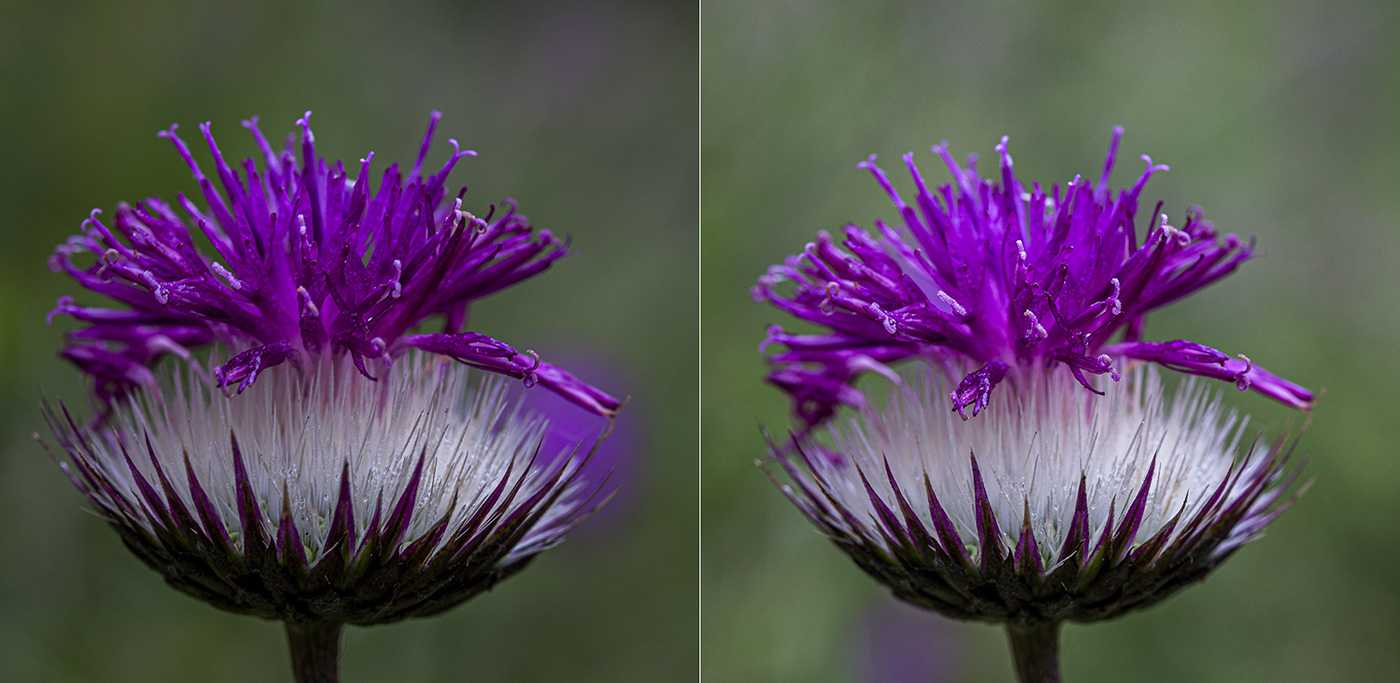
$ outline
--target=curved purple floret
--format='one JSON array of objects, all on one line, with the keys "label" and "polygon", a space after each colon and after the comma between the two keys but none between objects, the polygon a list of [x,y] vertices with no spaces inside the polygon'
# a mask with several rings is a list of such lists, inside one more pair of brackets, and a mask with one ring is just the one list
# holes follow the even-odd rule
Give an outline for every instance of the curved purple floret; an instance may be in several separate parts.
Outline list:
[{"label": "curved purple floret", "polygon": [[[434,111],[418,157],[406,177],[395,163],[385,170],[376,190],[370,190],[370,152],[353,172],[317,156],[308,113],[296,122],[302,133],[276,152],[253,120],[243,122],[262,150],[262,164],[246,159],[239,171],[228,166],[206,123],[199,127],[214,162],[218,187],[207,177],[174,126],[158,135],[170,139],[198,182],[207,210],[180,194],[177,201],[188,220],[159,198],[118,206],[110,226],[94,211],[79,233],[57,248],[50,265],[86,288],[125,305],[126,309],[77,306],[70,297],[62,297],[52,314],[70,315],[86,325],[70,333],[61,354],[93,377],[99,398],[108,400],[152,379],[149,364],[169,352],[187,358],[190,349],[218,342],[241,352],[214,370],[223,388],[242,392],[263,372],[285,363],[301,364],[320,353],[348,353],[364,376],[375,378],[401,353],[414,347],[445,354],[473,366],[543,385],[596,414],[614,414],[622,403],[533,355],[481,334],[462,331],[470,303],[535,275],[567,253],[567,244],[545,230],[536,231],[510,200],[479,218],[461,208],[464,189],[451,199],[444,189],[448,174],[462,157],[476,155],[450,140],[454,153],[436,174],[421,174],[440,113]],[[408,334],[434,315],[446,321],[441,334]],[[195,232],[213,246],[212,258],[197,248]],[[80,253],[96,256],[88,266],[78,264]]]},{"label": "curved purple floret", "polygon": [[1190,341],[1146,342],[1141,339],[1146,314],[1216,282],[1253,256],[1253,246],[1230,234],[1222,238],[1194,207],[1180,228],[1169,225],[1159,202],[1139,234],[1139,195],[1152,174],[1168,169],[1143,156],[1147,168],[1132,187],[1113,193],[1107,185],[1123,130],[1116,127],[1102,175],[1096,185],[1076,177],[1064,187],[1024,186],[1014,174],[1005,136],[999,145],[1000,178],[980,178],[974,154],[963,167],[948,153],[946,142],[932,148],[944,161],[954,181],[931,190],[907,153],[902,157],[916,185],[914,205],[907,204],[872,157],[858,166],[871,172],[898,209],[903,224],[895,228],[877,219],[875,232],[848,225],[840,244],[827,232],[760,278],[752,297],[826,330],[819,334],[795,335],[771,326],[762,350],[775,343],[785,349],[768,352],[769,381],[793,396],[796,414],[809,425],[825,420],[842,404],[859,406],[863,400],[851,382],[866,369],[887,372],[886,364],[911,358],[976,367],[951,395],[952,408],[965,417],[986,408],[993,389],[1009,373],[1023,368],[1065,366],[1087,390],[1094,391],[1086,373],[1118,375],[1117,359],[1129,358],[1155,362],[1182,372],[1230,381],[1296,408],[1310,407],[1314,394],[1241,359]]}]

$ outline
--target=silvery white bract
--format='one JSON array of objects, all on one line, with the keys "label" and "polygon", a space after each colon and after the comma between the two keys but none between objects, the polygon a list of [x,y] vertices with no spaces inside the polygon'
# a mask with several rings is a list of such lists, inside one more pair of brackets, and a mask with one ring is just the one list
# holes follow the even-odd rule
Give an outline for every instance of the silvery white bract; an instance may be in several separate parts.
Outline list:
[{"label": "silvery white bract", "polygon": [[1184,381],[1168,401],[1155,370],[1137,367],[1119,384],[1101,381],[1102,399],[1080,390],[1066,371],[1009,383],[1006,408],[965,423],[943,408],[940,381],[923,376],[893,390],[883,410],[869,409],[826,429],[830,442],[798,444],[797,455],[780,457],[798,486],[789,495],[822,530],[902,599],[959,618],[998,621],[1094,621],[1153,603],[1205,575],[1288,506],[1280,498],[1290,478],[1281,478],[1288,451],[1284,443],[1245,439],[1247,421],[1223,409],[1218,398],[1194,380]]},{"label": "silvery white bract", "polygon": [[539,453],[545,423],[506,402],[503,380],[472,377],[477,373],[444,358],[414,351],[375,382],[361,376],[349,359],[323,362],[313,374],[273,373],[239,396],[227,396],[200,372],[174,372],[156,389],[139,388],[118,401],[104,426],[82,426],[66,413],[50,413],[51,426],[70,459],[63,469],[134,553],[177,588],[222,609],[295,623],[329,622],[368,625],[439,613],[487,589],[519,570],[596,507],[593,492],[574,483],[587,452]]}]

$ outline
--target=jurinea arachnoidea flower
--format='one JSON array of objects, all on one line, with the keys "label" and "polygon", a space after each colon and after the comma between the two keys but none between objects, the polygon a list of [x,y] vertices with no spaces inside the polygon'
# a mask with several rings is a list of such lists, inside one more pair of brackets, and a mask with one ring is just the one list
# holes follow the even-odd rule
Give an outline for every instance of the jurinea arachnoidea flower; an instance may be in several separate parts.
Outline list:
[{"label": "jurinea arachnoidea flower", "polygon": [[[622,403],[533,354],[464,327],[469,303],[540,272],[566,253],[564,242],[531,226],[510,201],[477,217],[444,194],[447,175],[466,152],[457,148],[439,172],[420,174],[440,114],[434,112],[418,159],[406,176],[393,164],[371,190],[369,153],[355,175],[317,156],[307,115],[283,152],[274,152],[253,121],[246,123],[264,154],[262,167],[250,158],[237,173],[223,159],[208,127],[201,125],[224,192],[217,191],[173,129],[164,132],[193,171],[208,208],[179,196],[187,220],[158,198],[119,207],[110,226],[94,214],[54,255],[54,268],[125,307],[80,306],[65,296],[54,312],[81,320],[62,353],[93,379],[99,419],[77,421],[64,409],[47,409],[50,426],[68,457],[63,470],[133,552],[175,587],[222,609],[285,621],[297,681],[335,681],[339,632],[344,624],[379,624],[448,610],[518,571],[600,505],[597,489],[578,476],[596,445],[545,452],[546,421],[508,398],[508,377],[553,391],[587,411],[611,419]],[[442,332],[417,331],[428,319],[441,319]],[[213,245],[215,256],[198,251],[196,233]],[[153,367],[163,355],[177,361]]]},{"label": "jurinea arachnoidea flower", "polygon": [[[1253,252],[1233,235],[1222,238],[1194,209],[1180,228],[1171,226],[1157,205],[1141,242],[1136,228],[1138,199],[1150,175],[1166,168],[1151,164],[1132,188],[1114,194],[1107,186],[1122,129],[1116,129],[1102,176],[1094,186],[1077,177],[1063,189],[1021,185],[1002,139],[999,180],[978,178],[974,158],[962,167],[939,145],[955,182],[930,191],[907,154],[916,189],[916,206],[907,205],[873,161],[865,162],[902,214],[902,230],[877,221],[878,237],[848,226],[843,250],[826,234],[759,280],[754,296],[826,331],[798,335],[773,326],[765,343],[787,347],[770,355],[770,381],[791,395],[800,424],[795,437],[772,450],[793,484],[782,488],[813,523],[899,599],[957,618],[1006,623],[1020,681],[1059,682],[1057,633],[1061,622],[1105,620],[1156,602],[1204,576],[1286,508],[1288,441],[1244,440],[1245,424],[1196,377],[1188,377],[1168,401],[1157,365],[1257,391],[1290,406],[1308,408],[1314,394],[1251,363],[1189,340],[1143,341],[1144,315],[1228,275]],[[871,405],[852,383],[869,370],[890,378],[890,394],[881,406]],[[917,359],[897,374],[889,363]],[[842,404],[854,408],[849,420],[836,415]]]},{"label": "jurinea arachnoidea flower", "polygon": [[947,387],[931,369],[892,389],[881,411],[866,407],[848,420],[834,419],[788,451],[774,451],[793,484],[782,488],[807,517],[868,573],[904,601],[956,618],[1007,624],[1021,681],[1058,681],[1056,654],[1058,627],[1064,621],[1088,622],[1112,618],[1157,602],[1205,576],[1243,544],[1255,537],[1293,501],[1282,497],[1293,478],[1284,474],[1291,443],[1246,438],[1247,420],[1221,407],[1220,397],[1194,378],[1184,381],[1168,401],[1156,368],[1137,364],[1118,382],[1101,376],[1092,395],[1065,370],[1008,378],[1003,407],[966,423],[942,407]]},{"label": "jurinea arachnoidea flower", "polygon": [[1077,176],[1064,187],[1026,186],[1015,176],[1005,137],[996,148],[1001,160],[999,178],[980,178],[974,156],[960,166],[943,143],[932,148],[945,162],[954,182],[930,190],[909,153],[902,157],[915,183],[914,206],[907,203],[872,158],[859,166],[870,171],[893,201],[903,223],[895,227],[876,220],[877,234],[849,225],[841,246],[824,231],[800,253],[771,268],[754,289],[753,296],[826,331],[816,334],[792,334],[775,325],[763,345],[785,347],[767,357],[772,368],[767,380],[791,395],[797,415],[810,426],[831,417],[840,404],[862,406],[864,397],[851,383],[867,370],[890,374],[889,364],[912,358],[972,368],[949,394],[952,409],[974,415],[988,406],[994,388],[1009,375],[1053,365],[1066,366],[1086,391],[1097,392],[1088,375],[1118,375],[1120,363],[1137,358],[1187,373],[1229,381],[1295,407],[1309,407],[1313,392],[1272,374],[1250,361],[1189,340],[1143,341],[1145,314],[1217,281],[1253,255],[1253,248],[1231,234],[1222,238],[1195,208],[1178,227],[1169,224],[1159,205],[1146,217],[1139,216],[1139,197],[1152,174],[1168,169],[1144,156],[1148,168],[1131,188],[1114,192],[1107,186],[1123,129],[1116,127],[1103,172],[1096,185]]}]

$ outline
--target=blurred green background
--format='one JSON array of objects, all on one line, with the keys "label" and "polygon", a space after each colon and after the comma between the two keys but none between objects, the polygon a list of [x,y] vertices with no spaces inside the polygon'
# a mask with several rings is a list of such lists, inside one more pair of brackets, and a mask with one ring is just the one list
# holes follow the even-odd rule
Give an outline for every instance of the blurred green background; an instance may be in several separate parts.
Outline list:
[{"label": "blurred green background", "polygon": [[529,2],[476,4],[410,0],[399,2],[60,2],[0,3],[0,299],[0,677],[0,681],[291,681],[280,625],[217,611],[166,587],[160,577],[131,556],[30,438],[44,427],[37,408],[41,392],[81,404],[84,388],[76,371],[54,356],[67,320],[46,328],[43,315],[73,284],[47,270],[46,257],[97,206],[110,216],[116,202],[197,189],[172,147],[154,134],[176,121],[193,146],[199,121],[211,120],[224,153],[242,160],[256,150],[238,121],[258,113],[268,137],[278,141],[309,108],[322,155],[354,161],[373,149],[376,174],[392,161],[412,163],[431,108],[444,111],[430,165],[447,158],[449,136],[481,154],[458,165],[451,184],[471,186],[465,205],[474,211],[512,195],[537,226],[572,235],[575,252],[547,273],[473,308],[472,328],[551,357],[585,358],[589,367],[617,367],[620,377],[597,381],[633,403],[620,419],[637,434],[626,512],[544,554],[526,572],[444,616],[346,632],[344,681],[681,681],[694,679],[697,657],[696,410],[697,15],[694,2]]},{"label": "blurred green background", "polygon": [[[787,426],[787,402],[760,381],[765,368],[756,349],[768,324],[789,322],[775,310],[751,301],[747,290],[767,266],[800,249],[817,231],[898,216],[858,161],[876,152],[907,198],[911,185],[897,155],[913,149],[927,177],[947,178],[929,146],[947,138],[959,158],[976,151],[994,169],[993,145],[1007,133],[1020,178],[1063,183],[1079,172],[1097,178],[1113,124],[1126,126],[1115,187],[1137,179],[1143,153],[1173,169],[1154,178],[1143,195],[1148,207],[1161,198],[1173,219],[1197,203],[1222,231],[1257,236],[1264,255],[1212,288],[1149,319],[1149,339],[1188,338],[1239,353],[1311,388],[1326,390],[1302,444],[1317,484],[1303,500],[1205,582],[1152,609],[1112,622],[1065,628],[1061,653],[1067,681],[1394,681],[1400,668],[1400,367],[1394,352],[1400,344],[1400,192],[1396,191],[1400,135],[1400,4],[1359,0],[1259,2],[880,2],[705,0],[702,13],[702,540],[703,668],[705,681],[825,683],[868,680],[871,622],[894,621],[927,634],[922,647],[914,637],[902,657],[937,655],[931,680],[1011,681],[1006,639],[999,628],[907,613],[809,525],[752,464],[764,451],[757,425]],[[1282,425],[1290,413],[1256,396],[1231,391],[1227,399],[1266,425]]]}]

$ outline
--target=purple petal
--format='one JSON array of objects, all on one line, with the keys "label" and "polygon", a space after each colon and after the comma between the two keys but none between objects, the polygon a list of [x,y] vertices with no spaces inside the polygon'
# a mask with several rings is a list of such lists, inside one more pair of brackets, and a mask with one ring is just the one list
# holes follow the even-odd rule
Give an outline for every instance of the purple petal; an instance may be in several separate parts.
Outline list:
[{"label": "purple petal", "polygon": [[1104,353],[1153,362],[1181,372],[1233,382],[1242,390],[1251,389],[1291,406],[1303,409],[1310,408],[1315,397],[1313,392],[1277,376],[1243,358],[1232,358],[1218,350],[1186,340],[1176,340],[1165,342],[1127,342],[1104,347]]},{"label": "purple petal", "polygon": [[[1101,176],[1095,186],[1077,176],[1067,186],[1044,189],[1016,178],[1005,138],[997,147],[1001,170],[996,178],[979,178],[972,161],[960,166],[944,144],[932,148],[944,160],[953,182],[931,189],[909,155],[903,156],[917,193],[909,204],[873,158],[858,165],[871,173],[902,219],[898,227],[876,220],[873,231],[848,225],[840,242],[824,231],[802,251],[771,267],[753,289],[753,298],[822,330],[818,334],[791,335],[773,326],[762,348],[770,365],[768,381],[790,395],[796,415],[809,426],[830,418],[841,405],[861,406],[862,397],[853,387],[861,375],[910,358],[939,366],[975,367],[951,397],[960,415],[970,405],[974,416],[987,406],[991,390],[1003,376],[1064,364],[1086,390],[1098,393],[1088,374],[1117,374],[1108,354],[1128,344],[1139,344],[1146,314],[1220,280],[1254,255],[1253,243],[1219,233],[1196,210],[1188,211],[1181,227],[1174,227],[1157,207],[1148,215],[1145,239],[1138,245],[1139,198],[1149,178],[1167,168],[1150,161],[1132,188],[1115,193],[1106,185],[1117,156],[1122,130],[1115,128]],[[1163,364],[1187,372],[1225,376],[1293,407],[1307,407],[1312,399],[1311,391],[1228,358],[1212,369],[1196,361]],[[851,363],[862,356],[875,362],[864,367]]]}]

